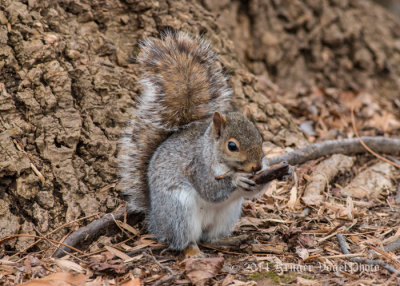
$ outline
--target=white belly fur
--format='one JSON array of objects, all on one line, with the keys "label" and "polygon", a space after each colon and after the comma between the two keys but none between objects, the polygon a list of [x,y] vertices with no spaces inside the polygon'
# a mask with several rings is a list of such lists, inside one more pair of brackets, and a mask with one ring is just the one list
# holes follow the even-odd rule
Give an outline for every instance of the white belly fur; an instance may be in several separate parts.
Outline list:
[{"label": "white belly fur", "polygon": [[229,235],[231,232],[233,227],[239,218],[241,213],[241,208],[243,199],[239,191],[237,191],[227,200],[220,203],[211,203],[204,200],[196,194],[195,200],[196,202],[193,211],[193,215],[192,219],[193,223],[197,224],[196,229],[201,229],[201,236],[195,241],[202,240],[209,241]]}]

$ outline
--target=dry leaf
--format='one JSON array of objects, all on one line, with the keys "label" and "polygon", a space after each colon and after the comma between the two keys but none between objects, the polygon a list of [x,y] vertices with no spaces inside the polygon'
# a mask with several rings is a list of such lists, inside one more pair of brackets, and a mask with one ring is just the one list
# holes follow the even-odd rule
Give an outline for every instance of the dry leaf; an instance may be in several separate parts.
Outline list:
[{"label": "dry leaf", "polygon": [[136,261],[139,261],[143,256],[143,254],[138,255],[133,257],[128,258],[130,259],[124,260],[125,263]]},{"label": "dry leaf", "polygon": [[134,278],[129,281],[121,285],[122,286],[139,286],[141,285],[140,280],[140,278]]},{"label": "dry leaf", "polygon": [[307,249],[302,247],[296,247],[296,252],[300,258],[304,260],[309,257],[309,253]]},{"label": "dry leaf", "polygon": [[122,228],[128,231],[136,236],[138,236],[140,234],[139,230],[138,230],[134,228],[128,224],[122,221],[116,220],[117,225]]},{"label": "dry leaf", "polygon": [[58,272],[49,275],[43,278],[20,284],[20,286],[79,286],[84,285],[87,279],[86,275],[80,274],[75,274],[68,272]]},{"label": "dry leaf", "polygon": [[365,198],[374,198],[378,197],[381,192],[392,187],[393,187],[392,179],[394,180],[398,171],[395,167],[387,163],[383,162],[380,162],[368,168],[360,173],[353,179],[351,183],[342,189],[341,192],[344,195],[349,196],[360,199]]},{"label": "dry leaf", "polygon": [[60,259],[54,258],[53,260],[62,270],[67,271],[74,271],[78,273],[84,273],[86,272],[85,269],[76,263],[70,260],[64,259]]},{"label": "dry leaf", "polygon": [[219,271],[222,267],[224,263],[224,257],[214,257],[212,258],[202,258],[194,259],[192,258],[186,259],[182,262],[185,264],[185,271],[186,275],[193,284],[198,285],[202,285],[207,282],[207,280],[215,276]]},{"label": "dry leaf", "polygon": [[118,257],[122,259],[123,260],[128,260],[132,258],[128,255],[119,250],[114,248],[110,246],[105,246],[106,249],[113,254]]},{"label": "dry leaf", "polygon": [[251,217],[245,216],[247,217],[244,217],[240,218],[239,223],[238,221],[237,227],[246,226],[254,226],[256,228],[264,223],[264,220],[262,219]]}]

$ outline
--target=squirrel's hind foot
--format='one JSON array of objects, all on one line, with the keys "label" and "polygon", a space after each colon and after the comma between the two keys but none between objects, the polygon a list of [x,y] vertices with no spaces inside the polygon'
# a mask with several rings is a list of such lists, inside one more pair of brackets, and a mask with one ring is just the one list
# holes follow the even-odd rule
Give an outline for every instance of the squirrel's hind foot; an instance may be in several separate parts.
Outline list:
[{"label": "squirrel's hind foot", "polygon": [[197,244],[198,243],[191,243],[185,248],[183,252],[185,256],[185,258],[203,258],[207,257],[207,254],[203,253],[199,248]]}]

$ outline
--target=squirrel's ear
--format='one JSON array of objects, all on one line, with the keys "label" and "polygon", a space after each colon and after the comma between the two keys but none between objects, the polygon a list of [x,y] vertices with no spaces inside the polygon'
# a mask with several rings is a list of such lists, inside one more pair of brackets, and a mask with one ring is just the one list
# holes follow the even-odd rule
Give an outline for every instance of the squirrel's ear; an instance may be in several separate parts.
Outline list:
[{"label": "squirrel's ear", "polygon": [[219,112],[215,112],[213,115],[213,124],[217,135],[219,138],[221,134],[226,125],[226,117],[222,114]]},{"label": "squirrel's ear", "polygon": [[255,122],[251,109],[247,106],[246,106],[243,112],[243,115],[248,119],[254,123]]}]

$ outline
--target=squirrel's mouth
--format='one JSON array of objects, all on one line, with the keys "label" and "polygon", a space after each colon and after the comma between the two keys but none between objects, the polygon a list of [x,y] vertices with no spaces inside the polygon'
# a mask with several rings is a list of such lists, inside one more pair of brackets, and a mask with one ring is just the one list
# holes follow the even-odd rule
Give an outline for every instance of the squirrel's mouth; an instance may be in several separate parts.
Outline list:
[{"label": "squirrel's mouth", "polygon": [[247,165],[246,164],[245,168],[234,168],[235,173],[236,172],[251,173],[254,175],[261,170],[262,170],[262,163],[251,163]]}]

